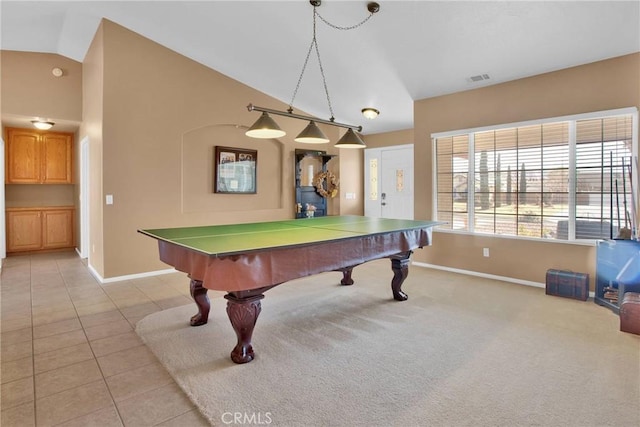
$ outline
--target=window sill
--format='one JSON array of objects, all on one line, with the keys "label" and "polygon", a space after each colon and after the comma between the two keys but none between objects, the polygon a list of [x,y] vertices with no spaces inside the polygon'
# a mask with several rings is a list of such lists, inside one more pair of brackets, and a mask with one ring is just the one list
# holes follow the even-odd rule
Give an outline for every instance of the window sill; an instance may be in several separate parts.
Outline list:
[{"label": "window sill", "polygon": [[535,242],[540,243],[545,243],[564,244],[584,246],[596,246],[598,240],[605,240],[603,239],[585,239],[569,241],[568,240],[548,239],[525,237],[521,236],[501,235],[481,233],[457,230],[440,229],[434,228],[435,233],[466,235],[473,237],[477,237],[501,239],[518,240]]}]

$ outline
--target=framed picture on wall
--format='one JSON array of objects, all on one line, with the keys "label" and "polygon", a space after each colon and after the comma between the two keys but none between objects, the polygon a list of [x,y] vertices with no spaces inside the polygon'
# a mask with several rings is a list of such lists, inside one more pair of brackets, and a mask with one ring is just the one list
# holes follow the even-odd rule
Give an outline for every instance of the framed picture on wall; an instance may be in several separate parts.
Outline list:
[{"label": "framed picture on wall", "polygon": [[215,176],[214,177],[214,193],[244,194],[255,194],[257,191],[256,181],[257,161],[257,151],[253,150],[220,146],[215,146],[214,163]]}]

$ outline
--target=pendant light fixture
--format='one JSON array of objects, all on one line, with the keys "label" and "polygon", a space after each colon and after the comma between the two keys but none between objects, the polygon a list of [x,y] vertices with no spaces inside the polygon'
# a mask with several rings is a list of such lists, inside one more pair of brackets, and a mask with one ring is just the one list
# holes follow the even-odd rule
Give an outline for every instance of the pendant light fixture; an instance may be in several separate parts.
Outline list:
[{"label": "pendant light fixture", "polygon": [[304,143],[326,143],[331,142],[315,123],[312,119],[307,126],[293,141]]},{"label": "pendant light fixture", "polygon": [[260,138],[269,139],[278,138],[286,135],[286,132],[282,131],[275,121],[265,112],[263,112],[259,119],[247,130],[246,135],[255,138]]},{"label": "pendant light fixture", "polygon": [[[365,144],[356,132],[362,132],[362,126],[349,125],[335,122],[334,116],[319,51],[316,35],[316,17],[320,18],[324,23],[335,29],[348,30],[359,27],[369,20],[380,8],[379,4],[375,2],[368,3],[367,8],[369,15],[361,22],[353,26],[341,27],[330,23],[318,14],[317,9],[321,4],[321,0],[309,0],[313,8],[313,37],[308,51],[289,106],[286,112],[255,106],[250,103],[247,107],[249,111],[259,111],[263,114],[246,133],[247,136],[258,138],[277,138],[287,135],[268,114],[273,114],[308,121],[308,125],[293,141],[304,143],[326,143],[330,141],[316,124],[320,123],[340,127],[347,128],[346,132],[334,146],[341,148],[365,148]],[[330,114],[330,120],[325,120],[293,113],[293,104],[313,49],[316,53]]]},{"label": "pendant light fixture", "polygon": [[365,148],[366,146],[362,139],[358,135],[352,128],[349,128],[343,136],[339,140],[335,145],[336,147],[343,148]]}]

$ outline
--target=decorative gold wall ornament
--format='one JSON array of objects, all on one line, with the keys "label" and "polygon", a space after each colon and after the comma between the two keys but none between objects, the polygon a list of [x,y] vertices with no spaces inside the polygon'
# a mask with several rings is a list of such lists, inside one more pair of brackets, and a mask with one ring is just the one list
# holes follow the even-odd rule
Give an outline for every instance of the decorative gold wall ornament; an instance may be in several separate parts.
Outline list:
[{"label": "decorative gold wall ornament", "polygon": [[335,175],[329,171],[325,171],[317,174],[314,179],[313,184],[317,191],[322,197],[327,198],[334,198],[338,194],[339,188],[339,181]]}]

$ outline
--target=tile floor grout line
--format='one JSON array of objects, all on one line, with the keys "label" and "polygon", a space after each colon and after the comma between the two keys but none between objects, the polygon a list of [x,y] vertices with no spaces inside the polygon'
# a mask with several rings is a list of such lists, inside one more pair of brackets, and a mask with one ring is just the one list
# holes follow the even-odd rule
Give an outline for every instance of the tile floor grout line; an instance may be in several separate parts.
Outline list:
[{"label": "tile floor grout line", "polygon": [[[184,293],[173,284],[166,283],[162,283],[163,286],[167,286],[169,290],[177,291],[178,295],[162,298],[161,293],[157,296],[158,300],[152,296],[156,293],[150,291],[148,287],[144,286],[141,289],[135,282],[127,281],[127,285],[141,293],[145,301],[138,303],[141,305],[151,304],[151,307],[145,307],[141,310],[137,311],[134,309],[137,304],[133,304],[134,310],[124,310],[130,306],[122,306],[122,302],[126,304],[126,299],[119,304],[110,293],[109,294],[101,283],[97,284],[101,291],[91,289],[98,282],[92,275],[90,280],[85,281],[81,276],[74,271],[77,263],[77,259],[44,258],[45,262],[36,263],[33,254],[26,254],[24,266],[18,268],[23,268],[28,271],[28,283],[17,288],[18,294],[28,296],[29,329],[32,334],[30,338],[31,362],[31,367],[32,371],[30,380],[32,389],[32,394],[28,397],[32,400],[17,406],[28,405],[30,410],[29,417],[32,417],[31,421],[37,426],[45,422],[48,414],[41,414],[41,421],[38,420],[38,412],[36,384],[36,375],[77,364],[78,362],[69,363],[62,366],[58,366],[51,368],[39,373],[36,372],[36,364],[35,343],[36,329],[44,333],[53,333],[42,338],[54,337],[56,335],[66,333],[64,332],[58,332],[68,327],[65,324],[61,329],[51,328],[48,331],[39,329],[40,327],[66,321],[70,322],[77,321],[88,346],[89,350],[87,356],[91,357],[84,362],[91,360],[95,362],[100,373],[100,377],[90,383],[98,384],[101,380],[101,384],[106,388],[110,401],[106,401],[106,406],[92,411],[86,414],[76,416],[59,422],[63,424],[78,419],[95,414],[108,408],[115,411],[113,422],[117,418],[120,424],[126,426],[125,420],[107,380],[105,372],[99,363],[96,354],[89,338],[88,328],[81,319],[80,312],[82,307],[78,306],[81,299],[81,295],[72,296],[75,292],[76,287],[80,293],[83,288],[90,289],[89,297],[93,291],[97,295],[100,291],[114,307],[113,311],[118,313],[135,334],[136,321],[143,317],[157,311],[162,311],[175,306],[178,301],[161,304],[159,301],[169,300],[172,298],[178,298],[183,296],[189,299]],[[44,292],[48,290],[46,285],[50,285],[55,281],[55,288],[62,284],[66,293],[67,300],[59,303],[61,307],[69,303],[73,310],[73,315],[69,318],[64,318],[67,314],[64,315],[62,320],[55,320],[57,316],[52,321],[50,314],[46,309],[48,303],[51,308],[54,302],[47,303],[49,296],[45,294],[41,296],[40,291]],[[192,411],[202,417],[196,406],[192,404],[189,408],[178,414],[167,414],[168,418],[162,421],[158,421],[155,425],[166,423],[174,419],[177,419]],[[146,393],[152,393],[167,386],[167,384],[159,386],[154,386],[141,392],[136,392],[128,398]],[[59,390],[52,394],[42,397],[44,398],[67,392],[83,385],[76,386]],[[53,353],[60,350],[56,348],[39,354],[44,355],[49,353]],[[159,361],[154,357],[152,361],[142,366],[148,366]],[[33,321],[37,311],[39,324]],[[87,269],[86,264],[80,260],[83,269]],[[94,326],[111,323],[102,321]],[[177,385],[171,375],[171,384]],[[109,332],[105,338],[111,337],[113,332]],[[75,345],[67,345],[62,348],[70,348]],[[139,345],[146,348],[146,344],[143,342]],[[142,367],[128,368],[131,371]],[[150,313],[146,313],[149,309],[154,310]],[[178,391],[183,392],[178,385]],[[37,306],[33,303],[40,302]],[[130,313],[129,317],[124,313]],[[144,287],[148,292],[143,291]],[[54,290],[53,297],[57,290]],[[55,265],[55,271],[52,269]],[[124,398],[122,402],[127,401]],[[100,310],[97,314],[102,313]],[[108,354],[115,354],[116,352]]]},{"label": "tile floor grout line", "polygon": [[31,346],[32,368],[32,405],[33,409],[34,425],[37,426],[36,388],[36,384],[35,377],[36,379],[35,360],[35,326],[33,320],[34,316],[33,309],[33,274],[32,270],[33,268],[33,264],[32,255],[28,255],[29,265],[29,307],[31,330]]},{"label": "tile floor grout line", "polygon": [[[87,342],[90,351],[93,356],[93,359],[100,373],[102,381],[111,399],[111,402],[117,414],[119,420],[123,426],[125,425],[124,421],[111,390],[108,385],[104,372],[99,362],[86,331],[79,314],[77,306],[69,292],[68,284],[63,274],[59,273],[65,286],[65,289],[70,299],[76,313],[77,318]],[[100,291],[107,296],[112,303],[113,303],[110,297],[104,290],[100,285]],[[117,305],[114,303],[115,306],[123,317],[125,316],[120,311]],[[105,408],[101,408],[90,413],[97,412]],[[74,418],[79,418],[90,414],[85,414]],[[59,271],[59,265],[56,260],[56,264]],[[70,419],[64,422],[72,421]]]},{"label": "tile floor grout line", "polygon": [[[69,296],[78,317],[79,322],[87,340],[91,352],[97,365],[102,377],[102,379],[108,392],[120,421],[123,426],[126,425],[118,407],[118,403],[112,393],[111,389],[108,384],[107,379],[102,368],[98,362],[98,358],[95,353],[91,345],[91,341],[87,335],[86,330],[79,315],[75,304],[70,294]],[[135,333],[135,326],[122,311],[117,302],[105,290],[103,284],[97,283],[101,291],[109,300],[120,314],[132,328]],[[128,282],[133,287],[142,293],[147,299],[161,310],[164,309],[156,303],[152,298],[145,293],[133,283],[128,280],[122,282]],[[67,281],[64,279],[64,275],[61,274],[66,290],[69,295]],[[165,386],[163,385],[145,391],[147,392],[157,390]],[[184,415],[188,411],[185,412],[176,416],[171,419]],[[149,363],[142,366],[147,366],[154,363]],[[144,342],[140,345],[146,347]],[[164,420],[160,423],[168,421],[169,420]],[[116,352],[108,354],[115,354]],[[105,409],[103,407],[99,410]],[[193,408],[189,409],[193,411]],[[80,418],[80,416],[75,418]]]}]

